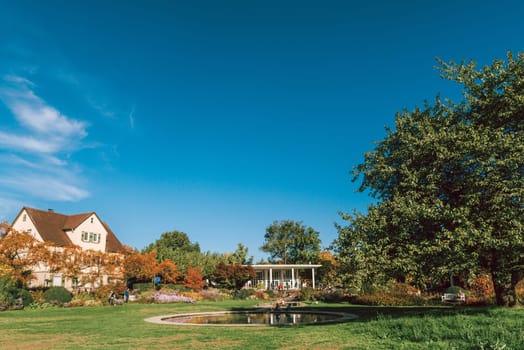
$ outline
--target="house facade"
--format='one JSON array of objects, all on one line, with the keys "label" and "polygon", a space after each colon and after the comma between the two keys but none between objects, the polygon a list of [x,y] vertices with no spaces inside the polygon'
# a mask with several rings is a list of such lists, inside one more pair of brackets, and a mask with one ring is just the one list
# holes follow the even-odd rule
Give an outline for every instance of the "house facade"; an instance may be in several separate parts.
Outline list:
[{"label": "house facade", "polygon": [[[51,243],[59,250],[71,246],[77,246],[84,250],[96,251],[116,254],[122,250],[123,246],[107,224],[101,220],[95,212],[91,212],[72,215],[67,215],[58,213],[52,210],[42,210],[26,207],[24,207],[16,217],[11,226],[15,230],[19,232],[27,232],[39,241]],[[61,273],[51,273],[45,265],[41,264],[33,271],[35,279],[31,281],[30,287],[45,286],[63,286],[70,289],[76,286],[78,282],[64,278]],[[83,286],[89,288],[96,288],[96,285]],[[103,284],[107,283],[107,276],[105,276]]]}]

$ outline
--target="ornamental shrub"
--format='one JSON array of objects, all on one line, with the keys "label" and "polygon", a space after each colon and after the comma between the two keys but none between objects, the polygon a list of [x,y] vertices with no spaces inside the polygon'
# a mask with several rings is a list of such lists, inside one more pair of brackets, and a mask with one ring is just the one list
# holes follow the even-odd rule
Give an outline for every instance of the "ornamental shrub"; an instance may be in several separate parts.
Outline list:
[{"label": "ornamental shrub", "polygon": [[319,294],[318,293],[317,298],[321,301],[329,303],[339,303],[347,300],[347,295],[341,290],[330,290],[332,291],[327,291]]},{"label": "ornamental shrub", "polygon": [[234,299],[239,300],[245,300],[251,298],[252,295],[254,295],[254,290],[252,289],[242,289],[234,291],[233,296]]},{"label": "ornamental shrub", "polygon": [[22,301],[23,306],[25,307],[29,305],[33,302],[33,298],[31,293],[27,290],[23,289],[20,289],[18,292],[17,298],[20,298]]},{"label": "ornamental shrub", "polygon": [[403,306],[418,305],[420,306],[428,304],[428,301],[424,298],[420,296],[416,295],[393,293],[391,292],[376,292],[378,293],[351,296],[349,299],[350,303],[359,305],[382,306]]},{"label": "ornamental shrub", "polygon": [[300,291],[300,300],[305,301],[313,301],[315,297],[315,292],[313,288],[307,287],[306,288],[302,288]]},{"label": "ornamental shrub", "polygon": [[469,288],[475,296],[480,297],[489,297],[494,296],[495,293],[493,284],[492,279],[490,274],[482,274],[484,275],[477,276],[471,283]]},{"label": "ornamental shrub", "polygon": [[66,288],[62,287],[50,287],[44,294],[44,298],[47,302],[55,304],[64,304],[70,302],[72,299],[72,293],[67,290]]},{"label": "ornamental shrub", "polygon": [[14,284],[8,277],[0,278],[0,311],[5,310],[9,308],[14,304],[16,297],[18,291]]}]

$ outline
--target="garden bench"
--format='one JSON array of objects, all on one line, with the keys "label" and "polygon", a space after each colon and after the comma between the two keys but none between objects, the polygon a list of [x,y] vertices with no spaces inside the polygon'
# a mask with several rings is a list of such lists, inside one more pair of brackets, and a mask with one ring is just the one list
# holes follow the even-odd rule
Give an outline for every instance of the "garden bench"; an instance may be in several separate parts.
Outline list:
[{"label": "garden bench", "polygon": [[465,296],[464,294],[446,293],[441,297],[441,300],[443,303],[446,302],[452,303],[465,302]]}]

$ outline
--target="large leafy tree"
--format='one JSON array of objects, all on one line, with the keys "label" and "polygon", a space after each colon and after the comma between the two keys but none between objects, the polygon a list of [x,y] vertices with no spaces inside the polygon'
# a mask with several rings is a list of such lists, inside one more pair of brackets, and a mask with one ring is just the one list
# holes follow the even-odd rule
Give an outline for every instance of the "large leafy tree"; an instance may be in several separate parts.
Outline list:
[{"label": "large leafy tree", "polygon": [[238,264],[229,264],[219,263],[211,277],[212,279],[219,287],[233,290],[234,289],[239,290],[250,280],[254,279],[256,276],[255,272],[251,266],[249,266]]},{"label": "large leafy tree", "polygon": [[336,243],[341,257],[392,277],[411,277],[417,281],[453,274],[489,271],[493,277],[497,305],[513,306],[517,302],[515,286],[524,276],[524,55],[520,54],[516,58],[509,54],[506,61],[496,60],[491,65],[478,68],[474,62],[450,63],[440,62],[441,77],[460,83],[463,88],[464,100],[457,104],[437,97],[435,104],[397,114],[395,130],[388,129],[385,139],[379,142],[373,152],[366,153],[364,162],[354,169],[355,180],[362,179],[361,191],[368,191],[376,200],[365,215],[344,215],[350,225],[339,228],[339,238]]},{"label": "large leafy tree", "polygon": [[280,221],[276,221],[266,228],[265,241],[260,249],[270,254],[270,262],[281,263],[287,264],[316,262],[318,254],[320,251],[320,244],[319,233],[312,228],[304,226],[302,223],[289,220]]},{"label": "large leafy tree", "polygon": [[156,250],[156,257],[159,263],[165,260],[170,260],[175,263],[182,273],[187,273],[187,268],[190,266],[198,266],[203,259],[199,244],[197,243],[192,243],[186,233],[179,231],[170,231],[162,234],[159,239],[147,246],[142,252],[146,254]]},{"label": "large leafy tree", "polygon": [[244,265],[253,263],[253,256],[248,257],[248,248],[241,243],[238,243],[237,248],[233,253],[229,254],[226,253],[225,256],[226,260],[231,264],[242,264]]}]

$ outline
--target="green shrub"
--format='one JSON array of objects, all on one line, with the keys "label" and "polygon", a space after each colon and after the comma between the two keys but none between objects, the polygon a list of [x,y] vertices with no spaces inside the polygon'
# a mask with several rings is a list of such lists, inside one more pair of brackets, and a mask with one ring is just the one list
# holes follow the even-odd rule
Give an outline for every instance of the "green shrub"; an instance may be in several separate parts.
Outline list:
[{"label": "green shrub", "polygon": [[305,301],[310,301],[314,300],[314,298],[315,292],[313,288],[307,287],[300,290],[300,300]]},{"label": "green shrub", "polygon": [[72,299],[72,294],[68,290],[63,287],[52,287],[46,291],[43,296],[46,301],[50,303],[61,304],[67,303],[71,301]]},{"label": "green shrub", "polygon": [[249,298],[253,295],[255,291],[252,289],[242,289],[235,291],[233,294],[233,298],[237,300],[245,300]]},{"label": "green shrub", "polygon": [[22,301],[23,306],[25,307],[29,305],[33,302],[33,298],[31,293],[27,290],[23,289],[20,289],[18,292],[17,298],[20,298]]},{"label": "green shrub", "polygon": [[11,307],[15,303],[16,297],[18,290],[14,284],[9,278],[5,277],[5,278],[0,279],[0,310],[4,310]]},{"label": "green shrub", "polygon": [[347,300],[347,297],[345,293],[341,290],[332,290],[334,291],[324,292],[322,293],[317,295],[317,299],[324,302],[331,303],[339,303]]}]

